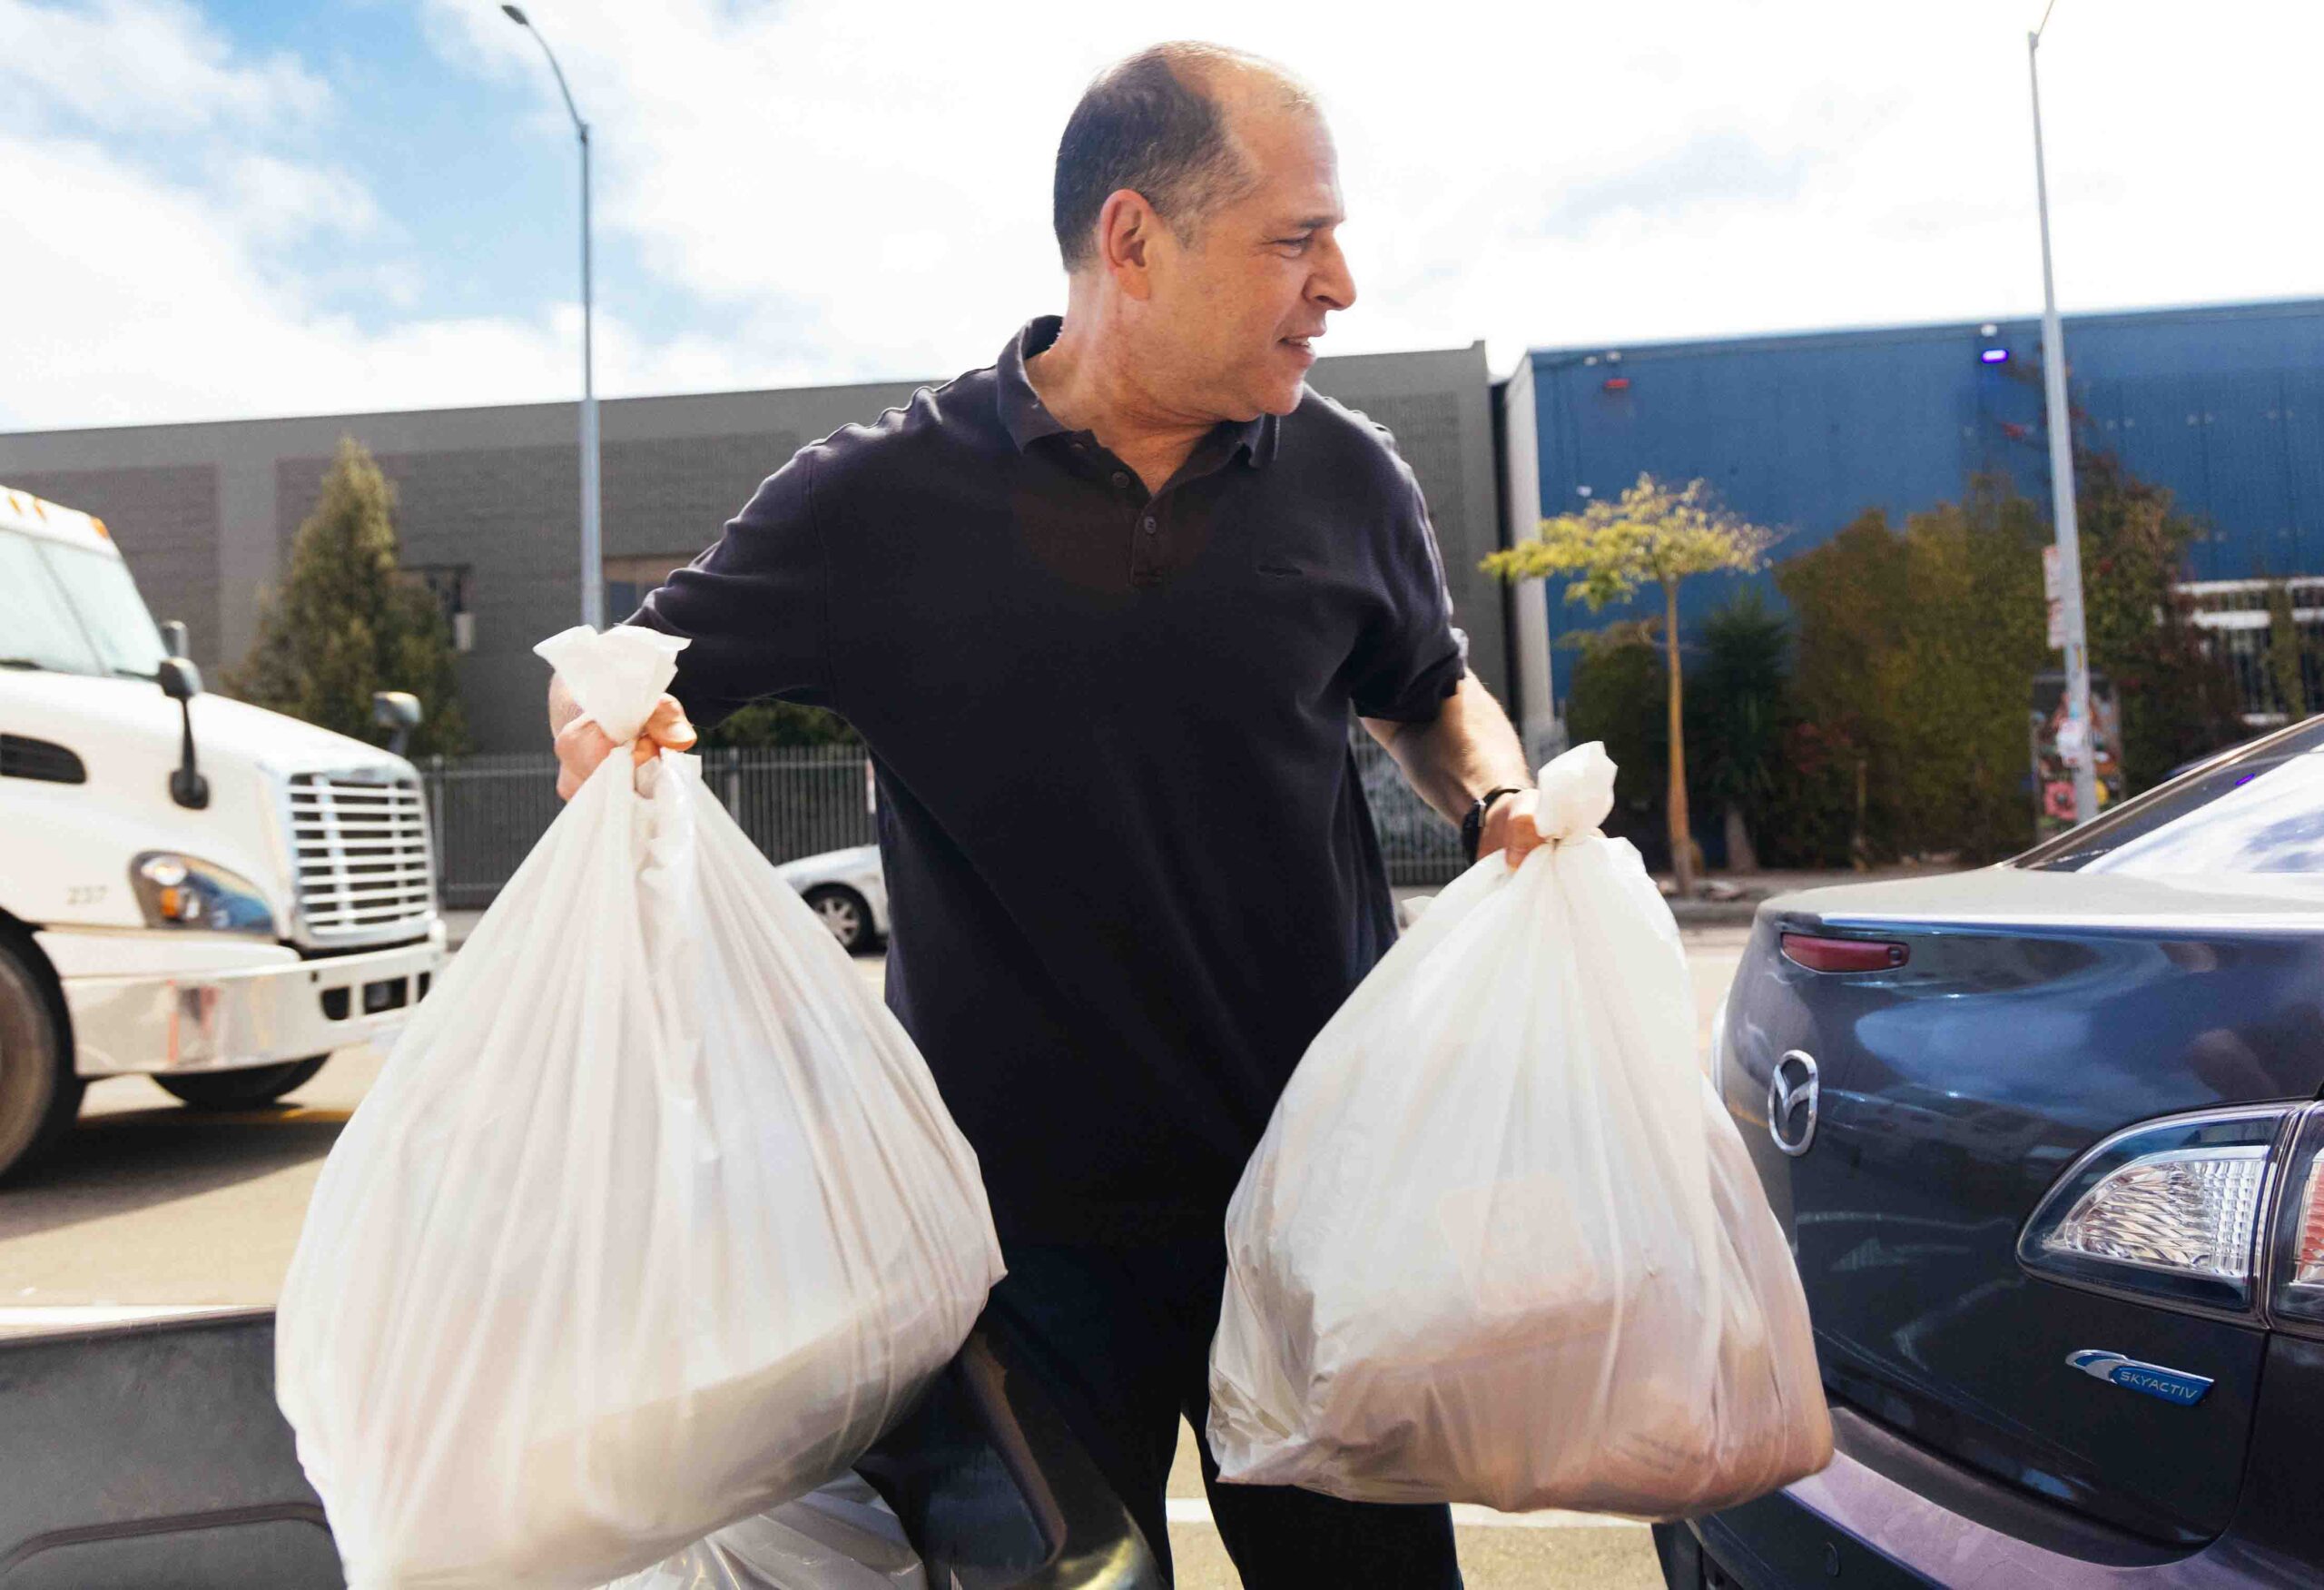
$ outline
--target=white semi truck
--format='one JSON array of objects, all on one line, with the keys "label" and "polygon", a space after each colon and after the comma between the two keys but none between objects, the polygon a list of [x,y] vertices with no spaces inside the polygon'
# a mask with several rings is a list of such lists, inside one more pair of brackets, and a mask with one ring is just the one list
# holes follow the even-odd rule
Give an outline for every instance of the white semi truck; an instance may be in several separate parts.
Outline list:
[{"label": "white semi truck", "polygon": [[55,1140],[72,1122],[90,1081],[142,1073],[196,1109],[252,1108],[301,1085],[340,1047],[389,1038],[426,993],[447,956],[422,785],[409,762],[365,743],[202,691],[178,626],[157,626],[102,521],[0,485],[0,1177]]}]

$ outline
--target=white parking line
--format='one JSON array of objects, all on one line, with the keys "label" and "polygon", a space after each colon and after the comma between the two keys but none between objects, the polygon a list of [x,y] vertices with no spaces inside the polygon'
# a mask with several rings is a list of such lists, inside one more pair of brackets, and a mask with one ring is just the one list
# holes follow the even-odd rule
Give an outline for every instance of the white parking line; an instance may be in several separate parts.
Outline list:
[{"label": "white parking line", "polygon": [[[1600,1527],[1645,1528],[1644,1525],[1625,1518],[1573,1512],[1548,1511],[1521,1514],[1504,1514],[1477,1504],[1453,1504],[1451,1508],[1454,1527],[1539,1528]],[[1167,1523],[1216,1526],[1206,1498],[1173,1496],[1166,1499],[1166,1516]]]}]

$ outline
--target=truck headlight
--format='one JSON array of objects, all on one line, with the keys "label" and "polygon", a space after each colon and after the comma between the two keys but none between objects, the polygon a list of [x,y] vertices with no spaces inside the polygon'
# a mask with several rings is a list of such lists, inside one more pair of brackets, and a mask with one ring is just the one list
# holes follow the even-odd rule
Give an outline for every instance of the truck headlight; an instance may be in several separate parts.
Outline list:
[{"label": "truck headlight", "polygon": [[151,852],[139,855],[131,864],[131,883],[150,927],[182,928],[251,934],[272,939],[279,936],[271,910],[257,888],[243,877],[215,864],[176,853]]}]

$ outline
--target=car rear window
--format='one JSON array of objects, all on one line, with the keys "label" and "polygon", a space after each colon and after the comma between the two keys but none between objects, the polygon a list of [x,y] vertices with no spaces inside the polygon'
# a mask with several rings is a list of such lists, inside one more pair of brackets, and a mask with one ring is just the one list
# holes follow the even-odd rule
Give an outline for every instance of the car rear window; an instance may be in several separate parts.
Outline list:
[{"label": "car rear window", "polygon": [[2324,873],[2324,716],[2202,765],[2018,858],[2014,864],[2035,870],[2111,872],[2137,876]]}]

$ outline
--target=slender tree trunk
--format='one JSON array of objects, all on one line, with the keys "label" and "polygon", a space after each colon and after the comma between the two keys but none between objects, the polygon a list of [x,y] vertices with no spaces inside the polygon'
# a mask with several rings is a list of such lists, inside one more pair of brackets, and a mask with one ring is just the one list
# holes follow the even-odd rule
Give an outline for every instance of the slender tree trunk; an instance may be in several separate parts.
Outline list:
[{"label": "slender tree trunk", "polygon": [[1679,898],[1692,896],[1696,883],[1686,781],[1677,580],[1663,581],[1666,598],[1666,643],[1668,654],[1669,777],[1667,816],[1673,872]]}]

